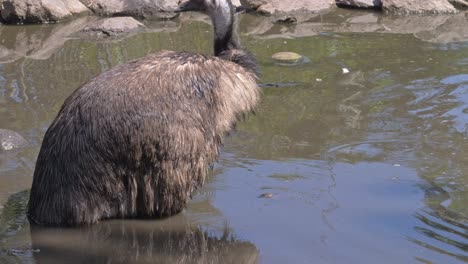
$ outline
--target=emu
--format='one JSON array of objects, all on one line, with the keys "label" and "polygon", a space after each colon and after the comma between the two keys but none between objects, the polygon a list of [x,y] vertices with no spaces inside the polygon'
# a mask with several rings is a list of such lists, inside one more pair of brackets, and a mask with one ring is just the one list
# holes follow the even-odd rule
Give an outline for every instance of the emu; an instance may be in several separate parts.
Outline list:
[{"label": "emu", "polygon": [[235,31],[234,9],[230,0],[189,0],[180,4],[176,12],[194,11],[203,12],[211,17],[214,28],[214,57],[184,52],[162,51],[116,67],[98,76],[76,90],[66,99],[57,116],[45,134],[36,165],[28,207],[28,217],[31,223],[36,225],[59,226],[91,225],[105,219],[116,218],[157,218],[166,217],[179,213],[185,206],[195,188],[202,185],[209,170],[216,158],[223,138],[242,117],[254,110],[260,96],[257,80],[256,61],[250,53],[242,49]]}]

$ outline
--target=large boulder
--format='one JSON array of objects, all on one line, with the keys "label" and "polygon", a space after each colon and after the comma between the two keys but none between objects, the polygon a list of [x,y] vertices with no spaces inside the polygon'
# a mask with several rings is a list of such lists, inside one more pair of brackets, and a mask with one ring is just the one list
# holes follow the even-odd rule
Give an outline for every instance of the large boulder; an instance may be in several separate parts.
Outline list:
[{"label": "large boulder", "polygon": [[336,0],[336,4],[341,7],[363,8],[380,8],[382,5],[382,1],[380,0]]},{"label": "large boulder", "polygon": [[172,12],[178,5],[179,0],[81,0],[81,2],[97,14],[103,16],[129,16],[141,18],[169,19],[173,18],[177,15]]},{"label": "large boulder", "polygon": [[3,21],[7,23],[39,23],[56,22],[81,13],[87,12],[89,10],[78,0],[3,0],[3,2],[0,6],[0,13]]},{"label": "large boulder", "polygon": [[452,14],[457,12],[456,8],[446,0],[382,0],[383,9],[386,13],[390,13],[399,15],[420,14]]},{"label": "large boulder", "polygon": [[[2,20],[8,23],[39,23],[56,22],[64,19],[90,10],[99,15],[104,16],[130,16],[142,18],[171,19],[177,15],[173,11],[178,5],[179,0],[0,0],[0,11]],[[238,0],[233,3],[240,4]]]},{"label": "large boulder", "polygon": [[308,0],[297,0],[293,1],[277,0],[240,0],[243,7],[250,9],[256,10],[260,13],[268,14],[281,13],[285,13],[301,11],[312,12],[317,12],[325,10],[330,8],[335,5],[335,0],[313,0],[315,1]]}]

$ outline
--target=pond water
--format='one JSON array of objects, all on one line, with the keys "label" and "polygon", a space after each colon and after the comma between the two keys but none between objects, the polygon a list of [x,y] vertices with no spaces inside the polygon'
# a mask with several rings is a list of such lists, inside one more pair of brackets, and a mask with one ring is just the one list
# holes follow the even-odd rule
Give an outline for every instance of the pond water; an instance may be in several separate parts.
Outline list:
[{"label": "pond water", "polygon": [[[168,219],[149,221],[127,220],[106,221],[88,228],[70,229],[49,229],[31,228],[25,217],[25,209],[36,157],[44,134],[66,97],[89,79],[114,66],[162,49],[186,50],[211,54],[211,28],[204,18],[190,15],[171,22],[148,22],[148,31],[124,38],[108,41],[75,38],[69,34],[81,24],[83,19],[59,25],[27,26],[0,26],[0,128],[17,131],[30,142],[30,146],[22,150],[0,154],[0,263],[468,263],[468,31],[467,13],[452,17],[390,18],[371,13],[336,11],[330,14],[305,17],[296,26],[272,25],[270,19],[243,15],[240,28],[244,45],[256,55],[262,71],[262,101],[256,113],[240,124],[227,141],[212,175],[204,187],[199,189],[184,212]],[[308,63],[292,67],[277,65],[269,58],[280,51],[294,51],[308,58]],[[349,74],[343,74],[343,68],[349,69]]]}]

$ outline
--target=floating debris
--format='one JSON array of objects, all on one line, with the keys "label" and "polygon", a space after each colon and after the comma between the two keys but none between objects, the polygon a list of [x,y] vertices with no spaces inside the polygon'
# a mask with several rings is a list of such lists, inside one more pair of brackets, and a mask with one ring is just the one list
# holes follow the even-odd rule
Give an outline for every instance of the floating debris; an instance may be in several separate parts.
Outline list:
[{"label": "floating debris", "polygon": [[347,74],[350,73],[350,70],[346,68],[342,68],[342,72],[343,74]]},{"label": "floating debris", "polygon": [[392,180],[395,181],[399,181],[400,179],[400,177],[399,176],[396,176],[392,177]]},{"label": "floating debris", "polygon": [[271,193],[264,193],[262,194],[257,198],[260,198],[269,199],[273,198],[274,195]]}]

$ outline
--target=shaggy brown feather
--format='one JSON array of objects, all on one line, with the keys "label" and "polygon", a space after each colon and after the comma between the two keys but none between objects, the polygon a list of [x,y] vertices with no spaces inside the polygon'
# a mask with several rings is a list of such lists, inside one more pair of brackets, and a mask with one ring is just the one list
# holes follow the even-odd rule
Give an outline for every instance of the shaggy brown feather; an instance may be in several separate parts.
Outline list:
[{"label": "shaggy brown feather", "polygon": [[239,65],[216,58],[194,54],[164,51],[115,68],[97,77],[73,93],[65,102],[58,115],[46,133],[36,166],[29,207],[29,217],[36,224],[63,225],[92,224],[103,218],[126,217],[161,217],[175,214],[183,209],[195,187],[203,183],[210,164],[215,160],[222,137],[234,124],[241,114],[251,111],[259,99],[259,93],[256,83],[256,76]]},{"label": "shaggy brown feather", "polygon": [[[223,51],[219,58],[183,52],[162,51],[117,67],[100,75],[75,91],[66,101],[45,135],[37,162],[29,201],[28,216],[32,224],[70,226],[95,223],[102,219],[113,218],[149,218],[170,216],[181,211],[189,200],[194,189],[203,183],[210,167],[216,159],[222,139],[240,117],[252,111],[259,98],[259,90],[256,84],[255,61],[249,54],[237,49]],[[226,7],[233,8],[229,0],[216,0],[229,3]]]}]

